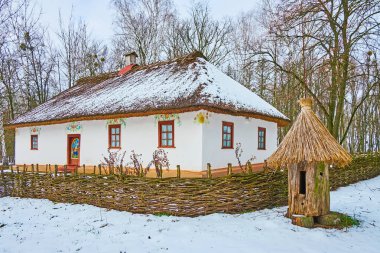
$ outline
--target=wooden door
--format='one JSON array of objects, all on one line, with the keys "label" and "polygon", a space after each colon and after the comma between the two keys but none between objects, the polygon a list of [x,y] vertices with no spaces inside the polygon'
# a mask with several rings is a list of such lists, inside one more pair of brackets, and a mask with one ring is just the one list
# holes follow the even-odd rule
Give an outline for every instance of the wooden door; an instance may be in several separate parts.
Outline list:
[{"label": "wooden door", "polygon": [[70,166],[79,166],[80,164],[80,135],[78,134],[76,135],[68,135],[67,150],[67,157],[68,155],[67,164]]}]

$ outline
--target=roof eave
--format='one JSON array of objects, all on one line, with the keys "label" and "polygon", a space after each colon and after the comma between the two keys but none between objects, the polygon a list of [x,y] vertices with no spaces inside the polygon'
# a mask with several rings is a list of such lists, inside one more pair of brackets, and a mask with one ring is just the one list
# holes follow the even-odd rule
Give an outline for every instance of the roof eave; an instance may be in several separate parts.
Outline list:
[{"label": "roof eave", "polygon": [[59,124],[71,122],[75,121],[94,120],[102,120],[118,118],[141,117],[145,116],[149,116],[158,114],[179,113],[189,112],[193,111],[206,110],[211,112],[231,115],[236,116],[240,116],[259,119],[277,123],[279,127],[284,127],[288,125],[291,121],[288,119],[267,115],[255,112],[239,111],[235,111],[208,106],[190,106],[192,107],[178,108],[172,108],[162,109],[143,111],[137,111],[120,113],[108,114],[104,114],[90,115],[69,117],[57,119],[42,121],[24,122],[12,124],[4,124],[4,129],[12,129],[24,127],[47,125]]}]

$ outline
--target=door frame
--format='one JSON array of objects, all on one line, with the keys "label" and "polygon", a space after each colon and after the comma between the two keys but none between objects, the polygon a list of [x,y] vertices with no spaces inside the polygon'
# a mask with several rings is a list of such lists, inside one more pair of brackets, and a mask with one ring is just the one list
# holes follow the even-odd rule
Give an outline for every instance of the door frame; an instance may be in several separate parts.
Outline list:
[{"label": "door frame", "polygon": [[68,134],[67,137],[67,165],[71,165],[73,164],[69,164],[71,152],[70,153],[71,149],[71,144],[70,140],[71,138],[75,138],[78,137],[79,139],[79,148],[78,161],[78,165],[80,164],[81,148],[81,135],[79,134]]}]

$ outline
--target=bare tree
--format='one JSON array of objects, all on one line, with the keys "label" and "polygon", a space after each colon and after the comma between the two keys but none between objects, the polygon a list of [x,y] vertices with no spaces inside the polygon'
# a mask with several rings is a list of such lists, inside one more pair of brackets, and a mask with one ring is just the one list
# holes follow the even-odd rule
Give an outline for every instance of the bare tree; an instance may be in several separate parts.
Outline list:
[{"label": "bare tree", "polygon": [[[351,75],[352,65],[362,65],[360,52],[371,49],[372,45],[377,45],[375,41],[379,34],[380,23],[378,18],[380,11],[380,1],[354,1],[342,0],[336,1],[328,0],[324,1],[318,0],[301,1],[297,0],[285,0],[274,10],[266,10],[267,13],[272,15],[272,22],[270,23],[268,39],[278,40],[298,46],[298,56],[296,51],[287,52],[291,60],[299,59],[299,63],[307,68],[295,68],[291,65],[286,66],[283,59],[276,58],[271,48],[261,51],[278,69],[294,77],[307,94],[313,97],[322,115],[326,120],[329,131],[342,142],[346,139],[346,134],[339,134],[343,123],[344,110],[347,99],[347,89],[349,82],[356,77]],[[321,72],[328,73],[328,82],[323,85],[323,96],[319,96],[310,82],[315,80],[312,76],[305,77],[304,72],[313,73]],[[352,112],[352,118],[368,95],[364,95],[361,101],[357,101],[355,108]],[[308,63],[304,65],[302,61],[302,46],[305,46]],[[370,94],[377,82],[376,80],[365,89],[363,94]],[[353,122],[348,119],[343,132],[347,132]],[[305,39],[309,41],[307,45],[303,44]]]},{"label": "bare tree", "polygon": [[130,51],[136,51],[139,56],[139,60],[141,64],[151,63],[161,59],[162,55],[164,41],[165,28],[169,19],[173,14],[173,4],[171,0],[142,0],[138,1],[134,0],[112,0],[117,14],[117,18],[115,23],[116,27],[116,33],[114,41],[115,49],[114,53],[119,60],[119,66],[122,65],[122,55]]}]

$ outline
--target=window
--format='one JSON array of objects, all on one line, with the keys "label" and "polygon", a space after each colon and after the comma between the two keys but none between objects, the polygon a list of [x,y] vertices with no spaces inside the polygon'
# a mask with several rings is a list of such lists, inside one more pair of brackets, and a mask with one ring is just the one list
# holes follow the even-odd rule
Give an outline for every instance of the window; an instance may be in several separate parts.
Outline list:
[{"label": "window", "polygon": [[31,135],[31,150],[38,150],[38,135]]},{"label": "window", "polygon": [[159,147],[162,148],[174,148],[174,121],[160,121],[159,124]]},{"label": "window", "polygon": [[225,149],[231,149],[233,148],[234,134],[234,124],[229,122],[223,122],[222,125],[222,148]]},{"label": "window", "polygon": [[121,147],[120,143],[121,129],[120,124],[118,125],[109,125],[109,148],[119,148]]},{"label": "window", "polygon": [[299,193],[302,194],[306,194],[306,171],[300,171],[300,176],[299,189]]},{"label": "window", "polygon": [[266,129],[264,128],[259,127],[258,130],[258,149],[261,150],[265,150],[266,148]]}]

